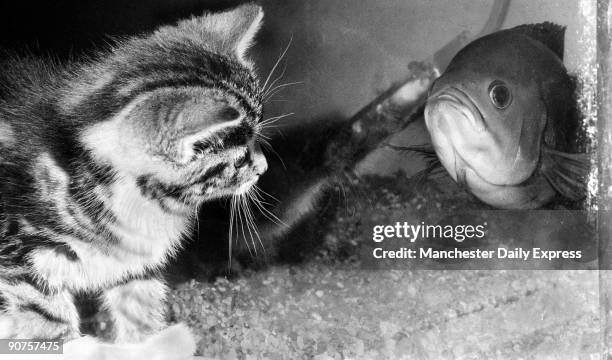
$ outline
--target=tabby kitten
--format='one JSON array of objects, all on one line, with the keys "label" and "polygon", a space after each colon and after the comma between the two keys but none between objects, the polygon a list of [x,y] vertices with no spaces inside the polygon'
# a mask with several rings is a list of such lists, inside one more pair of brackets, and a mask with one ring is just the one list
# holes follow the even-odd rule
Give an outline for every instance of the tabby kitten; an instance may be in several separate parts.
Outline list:
[{"label": "tabby kitten", "polygon": [[268,166],[257,144],[262,112],[262,92],[245,53],[259,28],[263,13],[259,6],[248,4],[226,12],[206,15],[179,22],[176,26],[162,27],[150,35],[129,39],[87,61],[63,67],[39,60],[14,58],[3,63],[0,86],[0,338],[74,338],[79,336],[79,319],[73,298],[80,293],[99,293],[103,304],[113,317],[116,342],[134,342],[163,328],[163,302],[166,288],[156,273],[178,249],[183,235],[190,232],[199,205],[208,200],[247,192]]}]

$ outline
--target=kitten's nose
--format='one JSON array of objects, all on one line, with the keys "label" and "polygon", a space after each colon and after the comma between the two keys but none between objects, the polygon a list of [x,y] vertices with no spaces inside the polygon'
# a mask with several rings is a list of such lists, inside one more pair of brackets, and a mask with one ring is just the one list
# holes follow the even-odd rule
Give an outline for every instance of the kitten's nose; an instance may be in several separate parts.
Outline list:
[{"label": "kitten's nose", "polygon": [[266,171],[268,166],[267,163],[265,156],[264,157],[261,153],[255,160],[255,164],[254,164],[256,175],[259,176],[263,175]]},{"label": "kitten's nose", "polygon": [[263,153],[262,153],[260,145],[256,143],[254,143],[249,147],[252,151],[253,165],[254,169],[257,176],[261,176],[266,171],[268,166],[267,161]]}]

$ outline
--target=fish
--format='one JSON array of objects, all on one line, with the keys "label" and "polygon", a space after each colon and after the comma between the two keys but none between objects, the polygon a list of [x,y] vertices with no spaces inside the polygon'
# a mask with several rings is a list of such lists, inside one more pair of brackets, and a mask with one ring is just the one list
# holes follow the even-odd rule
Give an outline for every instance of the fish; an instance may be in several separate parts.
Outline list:
[{"label": "fish", "polygon": [[486,204],[503,209],[533,209],[541,207],[559,197],[572,201],[579,201],[587,195],[586,185],[590,168],[590,154],[579,151],[577,136],[580,128],[580,117],[576,115],[575,78],[569,74],[563,63],[565,27],[547,22],[537,24],[528,24],[492,33],[471,42],[457,53],[444,71],[433,83],[429,91],[424,109],[424,120],[431,139],[430,146],[396,147],[428,155],[432,167],[441,166],[462,187]]}]

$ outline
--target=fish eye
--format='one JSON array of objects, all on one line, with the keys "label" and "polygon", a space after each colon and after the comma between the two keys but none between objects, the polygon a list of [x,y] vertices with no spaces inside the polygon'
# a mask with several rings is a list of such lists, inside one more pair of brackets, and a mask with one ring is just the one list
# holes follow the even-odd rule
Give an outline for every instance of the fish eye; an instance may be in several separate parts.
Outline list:
[{"label": "fish eye", "polygon": [[489,96],[494,106],[499,109],[505,109],[511,104],[512,100],[512,95],[510,89],[501,81],[496,80],[491,83],[489,87]]}]

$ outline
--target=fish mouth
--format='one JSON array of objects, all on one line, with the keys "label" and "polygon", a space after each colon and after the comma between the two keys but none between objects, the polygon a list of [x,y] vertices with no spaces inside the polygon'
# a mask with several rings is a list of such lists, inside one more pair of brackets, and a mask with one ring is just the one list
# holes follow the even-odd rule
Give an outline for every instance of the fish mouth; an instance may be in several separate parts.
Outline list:
[{"label": "fish mouth", "polygon": [[460,188],[470,191],[468,182],[467,177],[467,173],[469,169],[471,169],[467,161],[462,157],[460,153],[453,148],[452,154],[454,158],[453,160],[454,164],[453,165],[454,175],[453,177]]},{"label": "fish mouth", "polygon": [[467,168],[472,168],[471,159],[463,157],[463,150],[467,144],[473,142],[469,139],[474,139],[487,130],[483,115],[468,94],[457,87],[451,86],[446,86],[431,95],[427,102],[425,117],[426,124],[430,132],[436,153],[455,181],[463,188],[469,188],[466,173]]},{"label": "fish mouth", "polygon": [[487,131],[487,126],[483,115],[470,96],[458,87],[450,86],[438,91],[430,96],[428,103],[434,106],[443,103],[454,108],[456,110],[460,112],[468,121],[472,125],[473,129],[479,132]]}]

